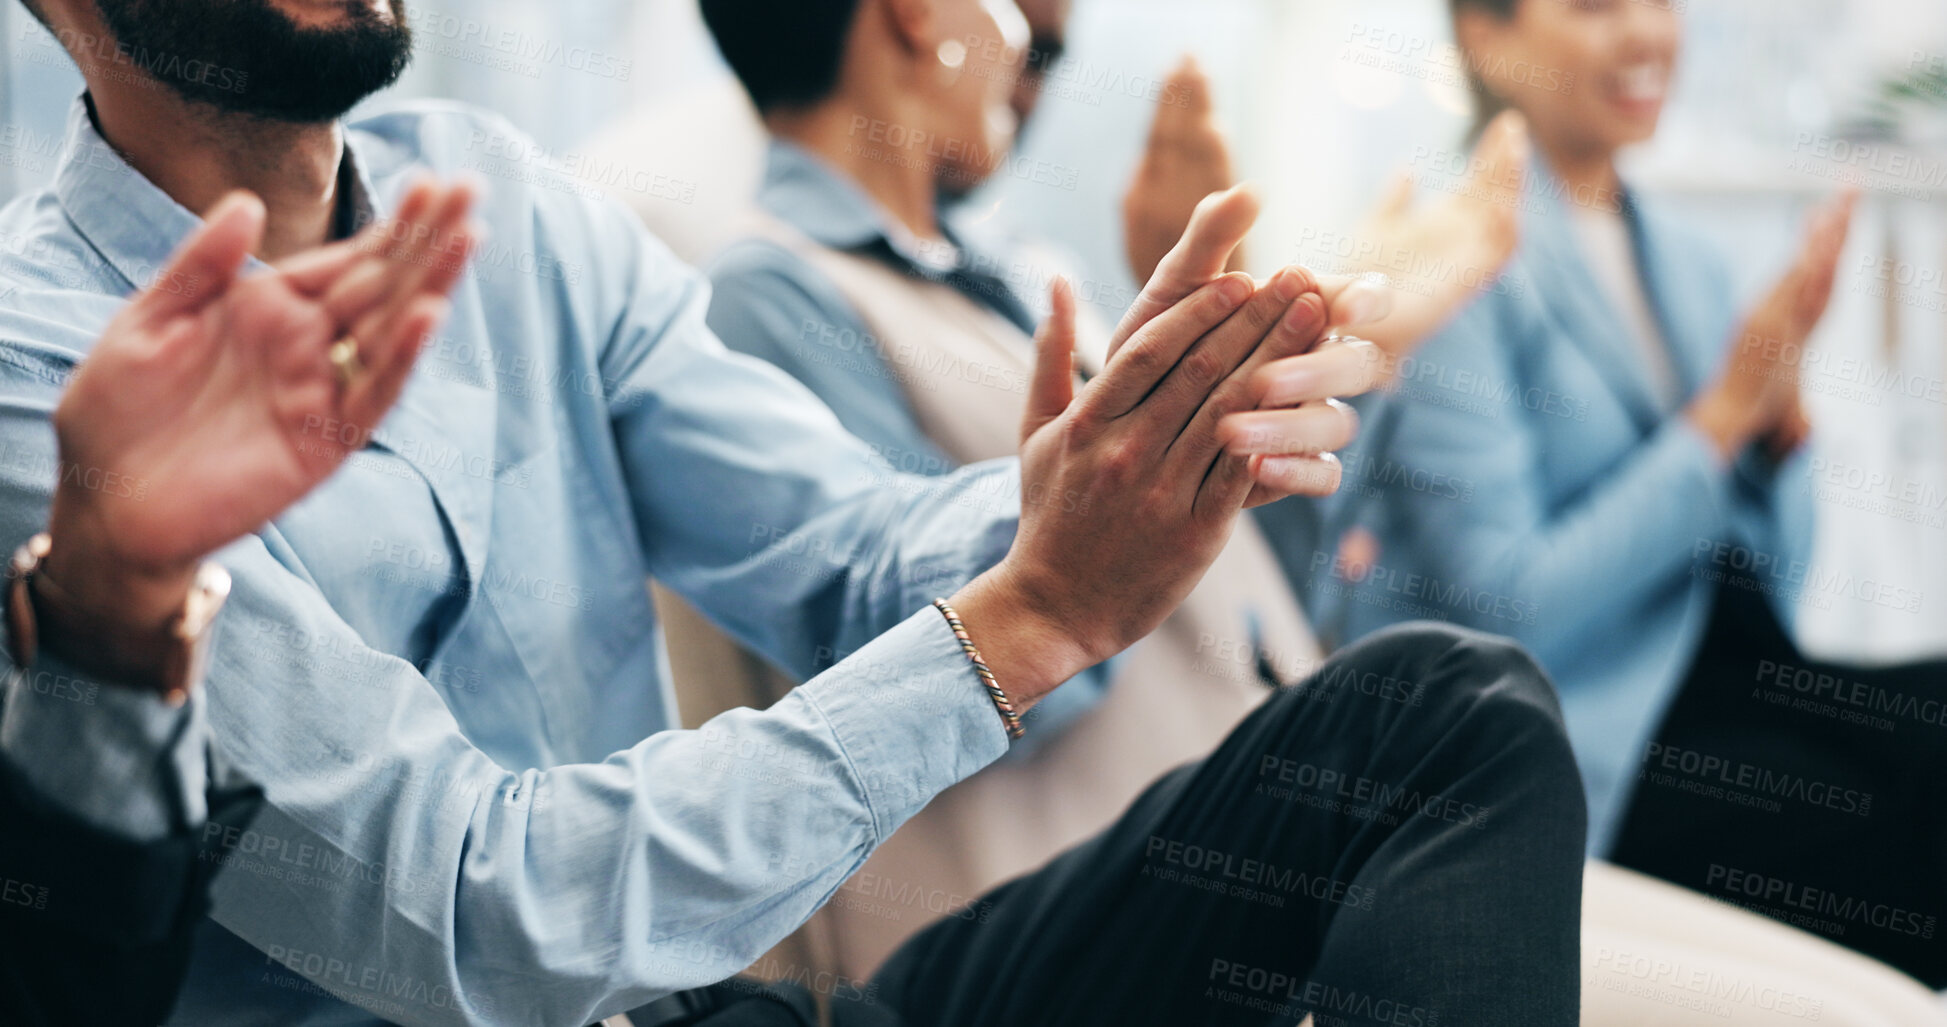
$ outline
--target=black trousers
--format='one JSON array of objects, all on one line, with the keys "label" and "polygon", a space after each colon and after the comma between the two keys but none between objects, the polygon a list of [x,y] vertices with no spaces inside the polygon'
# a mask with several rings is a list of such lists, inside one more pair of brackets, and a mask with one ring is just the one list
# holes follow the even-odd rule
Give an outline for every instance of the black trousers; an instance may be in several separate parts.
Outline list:
[{"label": "black trousers", "polygon": [[[840,1026],[1293,1024],[1314,1013],[1318,1027],[1572,1027],[1578,1018],[1579,902],[1586,820],[1583,796],[1551,686],[1533,662],[1511,643],[1442,627],[1406,626],[1377,634],[1340,652],[1312,680],[1274,695],[1208,757],[1160,778],[1109,830],[930,927],[896,952],[868,987],[829,997]],[[688,1021],[715,1026],[812,1023],[802,990],[760,1003],[741,985],[719,989],[729,1008]]]},{"label": "black trousers", "polygon": [[1649,751],[1613,855],[1616,862],[1797,926],[1891,964],[1936,989],[1947,987],[1947,712],[1947,661],[1883,668],[1848,667],[1809,660],[1800,653],[1749,581],[1738,580],[1721,587],[1705,640]]}]

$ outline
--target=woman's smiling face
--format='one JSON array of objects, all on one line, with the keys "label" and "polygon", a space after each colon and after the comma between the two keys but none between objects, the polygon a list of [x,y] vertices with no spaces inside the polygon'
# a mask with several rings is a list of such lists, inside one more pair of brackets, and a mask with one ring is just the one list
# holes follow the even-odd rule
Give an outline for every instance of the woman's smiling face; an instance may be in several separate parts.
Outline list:
[{"label": "woman's smiling face", "polygon": [[1682,20],[1669,0],[1522,0],[1506,20],[1474,7],[1462,10],[1457,27],[1471,67],[1495,94],[1524,113],[1539,138],[1580,149],[1614,150],[1652,137],[1662,113],[1681,42]]}]

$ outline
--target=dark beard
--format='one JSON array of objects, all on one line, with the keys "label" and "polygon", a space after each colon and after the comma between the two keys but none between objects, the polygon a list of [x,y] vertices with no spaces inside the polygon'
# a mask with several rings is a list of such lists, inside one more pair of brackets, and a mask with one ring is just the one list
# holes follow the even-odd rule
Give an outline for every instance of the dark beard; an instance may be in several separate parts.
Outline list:
[{"label": "dark beard", "polygon": [[293,123],[319,123],[338,119],[364,98],[395,82],[411,58],[411,34],[405,20],[404,0],[389,0],[392,18],[389,23],[362,4],[347,0],[345,24],[329,29],[304,29],[265,0],[95,0],[96,6],[128,62],[143,69],[184,99],[228,112]]}]

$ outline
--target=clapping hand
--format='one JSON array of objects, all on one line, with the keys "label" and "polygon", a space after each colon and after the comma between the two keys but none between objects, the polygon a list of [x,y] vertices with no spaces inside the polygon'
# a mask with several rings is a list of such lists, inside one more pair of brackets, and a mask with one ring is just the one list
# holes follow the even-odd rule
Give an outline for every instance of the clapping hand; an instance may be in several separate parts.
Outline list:
[{"label": "clapping hand", "polygon": [[[256,274],[241,273],[264,230],[266,210],[254,195],[235,193],[219,202],[150,288],[137,295],[115,316],[73,377],[53,417],[62,462],[99,473],[63,476],[49,515],[53,548],[42,572],[97,623],[123,624],[134,634],[154,630],[180,609],[199,561],[226,544],[257,529],[325,479],[364,442],[399,395],[421,346],[444,317],[476,235],[467,222],[475,189],[426,181],[411,187],[393,219],[373,224],[353,239],[309,251]],[[105,473],[147,483],[137,496],[78,486]]]}]

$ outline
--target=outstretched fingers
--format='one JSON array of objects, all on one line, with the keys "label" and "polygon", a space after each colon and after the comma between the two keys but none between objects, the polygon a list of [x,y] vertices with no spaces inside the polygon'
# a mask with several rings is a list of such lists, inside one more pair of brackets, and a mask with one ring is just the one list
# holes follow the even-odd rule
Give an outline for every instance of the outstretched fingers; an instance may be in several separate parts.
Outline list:
[{"label": "outstretched fingers", "polygon": [[422,294],[412,299],[388,326],[384,337],[376,341],[366,359],[370,360],[364,375],[350,383],[341,401],[342,419],[366,432],[376,427],[400,395],[423,344],[447,317],[451,302],[442,294]]},{"label": "outstretched fingers", "polygon": [[[352,382],[344,399],[346,419],[363,424],[376,424],[396,398],[423,343],[445,317],[450,307],[448,296],[476,242],[473,229],[463,224],[441,230],[450,240],[439,244],[437,256],[426,256],[433,266],[409,268],[409,282],[386,304],[369,312],[352,329],[348,336],[359,348],[359,358],[368,370],[364,380]],[[464,205],[456,215],[446,215],[464,217]]]},{"label": "outstretched fingers", "polygon": [[359,258],[324,291],[323,303],[327,312],[339,326],[349,329],[368,313],[381,307],[406,290],[410,270],[423,265],[428,251],[436,244],[437,215],[452,189],[429,178],[413,182],[392,217],[374,222],[350,241]]},{"label": "outstretched fingers", "polygon": [[1228,274],[1192,292],[1187,299],[1173,305],[1133,334],[1126,344],[1111,356],[1102,375],[1093,380],[1083,400],[1086,415],[1104,421],[1121,418],[1137,408],[1176,366],[1179,360],[1204,336],[1218,327],[1249,301],[1255,292],[1253,280],[1246,274]]},{"label": "outstretched fingers", "polygon": [[184,242],[151,285],[132,302],[129,310],[148,327],[156,327],[167,319],[201,310],[226,292],[235,279],[249,254],[261,243],[266,214],[261,200],[246,191],[230,192],[211,209],[203,224]]}]

